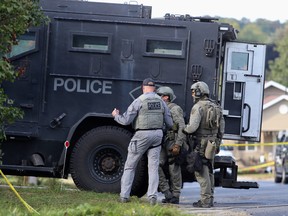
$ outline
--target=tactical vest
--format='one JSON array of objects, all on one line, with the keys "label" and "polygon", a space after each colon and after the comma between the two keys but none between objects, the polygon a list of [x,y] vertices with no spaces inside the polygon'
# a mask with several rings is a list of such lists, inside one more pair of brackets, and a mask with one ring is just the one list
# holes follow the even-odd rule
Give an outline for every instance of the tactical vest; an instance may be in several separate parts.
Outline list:
[{"label": "tactical vest", "polygon": [[212,101],[208,99],[209,100],[202,100],[198,101],[199,104],[203,111],[202,122],[201,120],[199,128],[196,133],[198,135],[213,135],[211,136],[217,135],[219,127],[220,127],[220,122],[222,113],[221,108],[219,105]]},{"label": "tactical vest", "polygon": [[148,98],[148,96],[144,94],[140,96],[140,99],[142,103],[141,109],[139,110],[138,115],[135,122],[134,127],[137,130],[159,129],[163,129],[164,119],[164,110],[163,103],[161,97],[156,94],[153,98],[150,94]]}]

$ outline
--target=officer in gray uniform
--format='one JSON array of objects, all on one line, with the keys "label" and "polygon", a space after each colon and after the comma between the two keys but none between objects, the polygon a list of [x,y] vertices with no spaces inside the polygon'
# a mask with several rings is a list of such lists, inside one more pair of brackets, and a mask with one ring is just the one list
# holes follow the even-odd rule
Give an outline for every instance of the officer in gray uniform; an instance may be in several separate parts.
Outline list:
[{"label": "officer in gray uniform", "polygon": [[191,134],[196,137],[195,141],[196,145],[194,151],[199,152],[202,159],[203,165],[202,170],[198,171],[195,171],[195,176],[199,184],[201,189],[200,196],[200,201],[192,203],[194,207],[200,207],[209,208],[213,206],[214,198],[214,176],[213,172],[214,166],[214,156],[219,152],[219,148],[224,132],[224,128],[225,124],[223,116],[221,107],[209,98],[209,89],[208,85],[204,82],[199,81],[195,83],[191,86],[193,101],[194,99],[194,105],[192,108],[189,121],[189,124],[185,126],[184,133]]},{"label": "officer in gray uniform", "polygon": [[147,195],[151,205],[155,205],[157,202],[157,198],[159,179],[158,169],[159,165],[159,160],[161,148],[161,143],[163,136],[163,130],[164,124],[169,130],[173,125],[173,123],[169,109],[163,100],[155,93],[155,83],[152,79],[148,78],[143,81],[142,86],[143,94],[137,98],[131,103],[126,112],[120,115],[118,110],[115,108],[112,112],[115,121],[123,125],[128,125],[132,123],[135,130],[136,131],[129,144],[127,159],[125,163],[123,175],[121,179],[121,186],[120,201],[125,203],[130,201],[130,193],[135,174],[135,170],[140,159],[145,152],[147,152],[148,162],[148,172],[149,178]]},{"label": "officer in gray uniform", "polygon": [[[165,197],[162,201],[162,203],[166,203],[179,204],[179,199],[181,191],[182,183],[181,165],[177,161],[176,157],[179,157],[180,149],[184,147],[187,151],[186,136],[183,132],[184,126],[185,128],[185,123],[183,115],[183,111],[180,106],[172,102],[176,97],[173,90],[167,86],[161,86],[156,91],[159,96],[161,96],[162,100],[165,101],[170,110],[172,116],[173,122],[173,127],[169,130],[167,132],[163,140],[162,147],[160,155],[159,174],[159,190],[163,193]],[[168,173],[165,173],[163,168],[167,166],[168,164]],[[168,180],[166,177],[167,174]]]}]

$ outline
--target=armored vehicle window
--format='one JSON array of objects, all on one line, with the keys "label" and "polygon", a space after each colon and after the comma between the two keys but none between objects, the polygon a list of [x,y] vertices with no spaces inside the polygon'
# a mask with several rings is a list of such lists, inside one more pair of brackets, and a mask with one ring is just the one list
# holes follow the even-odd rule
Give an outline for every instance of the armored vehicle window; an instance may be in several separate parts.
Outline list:
[{"label": "armored vehicle window", "polygon": [[145,51],[145,55],[152,56],[160,56],[184,58],[184,51],[183,42],[181,41],[169,41],[159,40],[147,39],[146,42]]},{"label": "armored vehicle window", "polygon": [[231,69],[236,70],[242,70],[247,71],[248,69],[249,58],[249,54],[248,53],[234,52],[233,51],[232,56]]},{"label": "armored vehicle window", "polygon": [[106,53],[111,51],[109,46],[110,42],[109,43],[110,39],[109,36],[103,36],[87,35],[73,34],[72,39],[72,50],[77,51],[104,52]]},{"label": "armored vehicle window", "polygon": [[36,32],[28,32],[22,35],[18,38],[17,39],[17,44],[13,46],[12,47],[11,52],[6,55],[8,56],[6,57],[11,58],[15,56],[18,56],[25,53],[31,53],[29,52],[36,49]]}]

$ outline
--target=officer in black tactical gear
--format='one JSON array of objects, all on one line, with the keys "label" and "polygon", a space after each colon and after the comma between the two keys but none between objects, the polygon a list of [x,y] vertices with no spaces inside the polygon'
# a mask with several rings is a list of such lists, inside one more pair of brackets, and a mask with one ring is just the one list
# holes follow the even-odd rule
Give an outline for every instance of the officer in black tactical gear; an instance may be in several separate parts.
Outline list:
[{"label": "officer in black tactical gear", "polygon": [[148,172],[149,178],[147,195],[151,205],[155,205],[157,202],[157,198],[159,179],[159,175],[158,171],[159,165],[159,160],[161,148],[161,143],[163,135],[163,128],[164,124],[168,129],[172,127],[173,123],[169,109],[164,101],[155,92],[155,82],[150,78],[143,80],[142,87],[143,94],[137,98],[131,103],[126,112],[121,115],[119,114],[119,110],[115,108],[112,112],[115,121],[123,125],[128,125],[132,123],[135,130],[136,131],[129,144],[127,159],[125,163],[123,175],[121,179],[121,185],[120,202],[126,203],[130,201],[130,193],[135,174],[136,167],[140,159],[145,152],[147,152],[148,162]]},{"label": "officer in black tactical gear", "polygon": [[185,128],[183,132],[189,134],[193,135],[196,139],[196,143],[194,151],[200,153],[200,159],[203,165],[201,171],[195,171],[195,176],[197,180],[200,185],[201,190],[200,199],[198,202],[193,203],[193,207],[200,207],[209,208],[214,205],[214,176],[213,172],[214,166],[214,156],[219,152],[219,148],[224,132],[224,127],[225,125],[221,107],[215,102],[209,99],[209,86],[204,82],[200,81],[195,83],[191,86],[192,96],[194,101],[194,105],[192,108],[190,116],[189,123]]},{"label": "officer in black tactical gear", "polygon": [[[172,116],[173,122],[173,127],[167,131],[164,137],[160,156],[159,173],[159,190],[163,193],[165,197],[162,201],[162,203],[166,203],[179,204],[179,199],[182,185],[182,181],[181,166],[177,161],[177,157],[180,157],[180,148],[187,148],[186,140],[186,136],[183,132],[184,126],[185,128],[185,123],[183,115],[183,111],[180,106],[172,102],[176,97],[173,90],[167,86],[162,86],[157,89],[157,94],[161,96],[162,100],[165,101],[170,110]],[[168,179],[167,179],[164,171],[164,167],[168,166]]]}]

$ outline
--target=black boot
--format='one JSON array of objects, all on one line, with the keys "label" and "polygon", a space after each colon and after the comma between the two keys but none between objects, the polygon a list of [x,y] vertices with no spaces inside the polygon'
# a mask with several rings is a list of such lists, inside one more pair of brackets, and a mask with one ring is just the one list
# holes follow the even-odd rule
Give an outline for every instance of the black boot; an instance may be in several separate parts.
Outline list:
[{"label": "black boot", "polygon": [[168,190],[164,192],[164,194],[165,198],[163,200],[162,198],[162,203],[170,203],[171,197],[172,199],[172,194],[170,190]]},{"label": "black boot", "polygon": [[170,200],[170,203],[173,204],[179,204],[179,197],[177,197],[173,196]]}]

